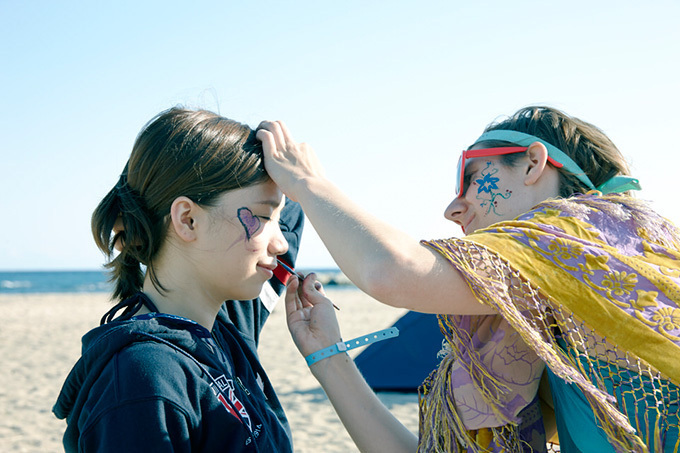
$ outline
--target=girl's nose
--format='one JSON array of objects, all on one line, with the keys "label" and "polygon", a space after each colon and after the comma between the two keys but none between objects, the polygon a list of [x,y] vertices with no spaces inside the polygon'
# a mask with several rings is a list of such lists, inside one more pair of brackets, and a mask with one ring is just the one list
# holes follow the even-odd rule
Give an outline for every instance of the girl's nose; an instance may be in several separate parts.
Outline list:
[{"label": "girl's nose", "polygon": [[277,256],[286,253],[288,250],[289,246],[283,234],[277,225],[276,231],[269,244],[269,252],[273,255]]}]

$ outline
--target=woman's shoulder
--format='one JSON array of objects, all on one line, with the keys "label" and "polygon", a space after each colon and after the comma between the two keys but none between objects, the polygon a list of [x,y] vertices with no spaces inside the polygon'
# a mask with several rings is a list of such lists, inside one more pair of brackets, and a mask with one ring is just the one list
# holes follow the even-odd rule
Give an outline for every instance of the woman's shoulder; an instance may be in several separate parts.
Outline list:
[{"label": "woman's shoulder", "polygon": [[524,217],[540,216],[544,219],[551,216],[583,220],[597,229],[607,230],[613,228],[618,236],[627,234],[641,237],[646,240],[670,248],[677,249],[680,245],[680,231],[671,221],[655,211],[649,201],[623,194],[613,194],[603,195],[595,190],[585,194],[576,195],[565,199],[547,200],[539,205]]}]

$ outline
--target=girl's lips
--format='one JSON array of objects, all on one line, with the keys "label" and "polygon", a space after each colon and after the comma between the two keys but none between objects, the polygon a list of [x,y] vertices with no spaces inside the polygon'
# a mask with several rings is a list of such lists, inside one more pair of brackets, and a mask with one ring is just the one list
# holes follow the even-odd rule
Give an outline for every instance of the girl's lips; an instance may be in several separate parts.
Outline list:
[{"label": "girl's lips", "polygon": [[268,267],[261,265],[257,265],[258,269],[262,271],[265,275],[266,274],[268,279],[273,277],[274,273],[273,274],[273,270]]}]

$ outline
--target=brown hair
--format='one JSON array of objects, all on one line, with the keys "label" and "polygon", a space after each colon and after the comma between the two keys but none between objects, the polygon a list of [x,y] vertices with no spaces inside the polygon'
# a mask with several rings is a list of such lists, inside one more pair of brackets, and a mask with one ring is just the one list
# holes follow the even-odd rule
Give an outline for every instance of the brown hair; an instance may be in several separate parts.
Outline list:
[{"label": "brown hair", "polygon": [[[213,206],[218,196],[227,191],[254,185],[269,179],[264,168],[261,144],[250,127],[205,110],[192,110],[176,107],[162,112],[145,125],[135,141],[131,155],[117,184],[103,199],[93,213],[91,224],[95,242],[110,260],[106,265],[110,270],[115,285],[113,299],[124,300],[142,289],[144,278],[142,265],[146,267],[154,284],[159,290],[163,289],[155,273],[154,260],[166,236],[170,222],[169,215],[172,203],[178,196],[185,196],[202,206]],[[124,229],[114,236],[112,227],[120,216]],[[123,250],[113,260],[114,246],[120,238]]]},{"label": "brown hair", "polygon": [[[519,110],[509,118],[490,124],[484,131],[501,130],[511,130],[533,135],[550,143],[568,155],[587,175],[596,188],[616,175],[629,175],[630,171],[627,162],[612,141],[597,127],[554,108],[543,106],[530,106]],[[567,197],[577,193],[584,193],[591,189],[572,174],[560,168],[560,196]],[[503,156],[503,162],[510,165],[522,155],[511,154]],[[498,143],[490,146],[504,146]]]}]

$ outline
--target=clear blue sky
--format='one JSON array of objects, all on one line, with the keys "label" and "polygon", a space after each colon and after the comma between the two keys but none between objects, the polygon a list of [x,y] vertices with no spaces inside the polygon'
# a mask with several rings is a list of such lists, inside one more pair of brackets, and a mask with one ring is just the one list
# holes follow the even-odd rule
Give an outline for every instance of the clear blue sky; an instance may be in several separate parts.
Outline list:
[{"label": "clear blue sky", "polygon": [[[284,119],[298,140],[313,144],[332,179],[362,205],[420,239],[459,235],[459,229],[443,220],[442,212],[452,195],[453,170],[460,150],[473,142],[487,123],[529,104],[541,103],[561,108],[602,128],[628,157],[644,188],[640,196],[654,201],[655,208],[680,223],[679,187],[680,63],[680,1],[474,1],[402,1],[285,2],[173,1],[63,2],[0,0],[0,149],[2,176],[0,180],[0,270],[98,269],[104,261],[91,239],[89,221],[92,210],[118,178],[141,126],[156,113],[177,103],[211,109],[255,127],[261,119]],[[335,265],[310,227],[303,238],[299,268],[330,267]]]}]

